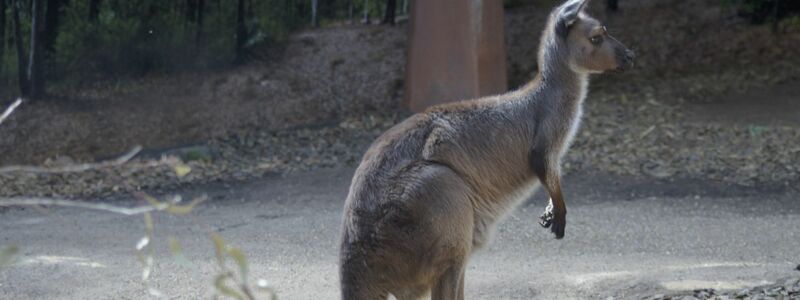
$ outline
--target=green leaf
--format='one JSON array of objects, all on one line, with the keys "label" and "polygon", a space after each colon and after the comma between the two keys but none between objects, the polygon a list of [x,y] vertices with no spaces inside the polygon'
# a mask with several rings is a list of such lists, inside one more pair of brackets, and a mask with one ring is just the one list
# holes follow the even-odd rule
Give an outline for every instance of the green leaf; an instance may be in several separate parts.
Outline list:
[{"label": "green leaf", "polygon": [[245,283],[247,282],[248,265],[244,254],[239,248],[231,247],[228,251],[229,255],[235,260],[238,266],[239,270],[240,277],[242,282]]},{"label": "green leaf", "polygon": [[768,128],[764,126],[760,126],[752,125],[749,128],[749,132],[752,136],[756,136],[760,135],[768,129]]},{"label": "green leaf", "polygon": [[167,212],[171,214],[178,215],[183,215],[187,214],[191,212],[195,206],[205,201],[207,199],[204,197],[200,197],[195,199],[190,203],[186,205],[177,205],[171,204],[164,210]]},{"label": "green leaf", "polygon": [[196,198],[186,205],[178,205],[166,202],[162,202],[155,198],[147,194],[141,193],[141,197],[146,200],[149,204],[159,210],[163,210],[170,214],[177,215],[184,215],[189,213],[193,210],[195,206],[205,201],[206,197],[205,196]]},{"label": "green leaf", "polygon": [[0,268],[10,265],[19,251],[18,247],[13,245],[5,248],[0,251]]},{"label": "green leaf", "polygon": [[217,262],[220,267],[224,269],[225,267],[225,259],[224,255],[225,251],[225,246],[226,246],[224,241],[220,235],[216,233],[211,233],[211,237],[214,243],[215,251]]},{"label": "green leaf", "polygon": [[178,264],[196,271],[196,266],[187,259],[183,253],[182,247],[178,241],[173,237],[169,237],[168,240],[170,251]]},{"label": "green leaf", "polygon": [[146,233],[149,239],[150,237],[151,239],[154,228],[152,217],[150,213],[145,213],[144,216],[146,229]]},{"label": "green leaf", "polygon": [[173,169],[176,174],[179,178],[181,178],[187,175],[192,170],[190,166],[181,163],[174,165]]},{"label": "green leaf", "polygon": [[221,274],[216,277],[214,283],[215,288],[221,295],[232,297],[236,299],[242,300],[246,299],[245,296],[239,293],[235,290],[231,288],[226,285],[226,280],[230,279],[231,275],[229,272],[225,274]]},{"label": "green leaf", "polygon": [[[157,199],[151,196],[144,193],[139,193],[139,195],[149,203],[149,204],[157,209],[164,209],[164,208],[169,206],[168,204],[161,202]],[[149,214],[144,214],[146,215],[146,219]],[[152,219],[151,221],[151,226],[152,224]]]},{"label": "green leaf", "polygon": [[169,247],[172,254],[177,256],[178,255],[182,255],[182,248],[178,241],[173,237],[169,237],[168,240]]}]

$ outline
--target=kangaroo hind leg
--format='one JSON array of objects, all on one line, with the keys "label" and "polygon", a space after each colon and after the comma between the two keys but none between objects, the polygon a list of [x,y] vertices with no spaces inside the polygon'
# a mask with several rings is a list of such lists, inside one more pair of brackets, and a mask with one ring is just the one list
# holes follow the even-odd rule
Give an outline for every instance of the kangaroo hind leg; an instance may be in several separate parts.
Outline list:
[{"label": "kangaroo hind leg", "polygon": [[464,278],[465,266],[462,264],[457,264],[450,268],[440,277],[433,290],[431,300],[464,300]]}]

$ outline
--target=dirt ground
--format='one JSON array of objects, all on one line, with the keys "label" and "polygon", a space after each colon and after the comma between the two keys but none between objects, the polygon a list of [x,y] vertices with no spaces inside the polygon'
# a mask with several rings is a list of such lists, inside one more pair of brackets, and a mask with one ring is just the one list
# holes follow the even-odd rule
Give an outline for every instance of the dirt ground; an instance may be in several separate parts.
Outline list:
[{"label": "dirt ground", "polygon": [[[300,32],[294,35],[280,53],[273,53],[272,59],[225,71],[165,76],[153,76],[135,80],[95,83],[75,89],[55,88],[53,99],[24,105],[3,127],[0,136],[0,164],[40,163],[60,156],[75,160],[91,160],[121,153],[138,144],[150,149],[159,149],[197,143],[241,130],[277,130],[290,128],[336,124],[349,117],[405,113],[399,105],[402,94],[406,39],[404,26],[393,27],[336,24],[326,28]],[[610,14],[603,11],[599,2],[592,8],[596,16],[607,21],[611,32],[638,52],[637,68],[628,74],[599,78],[592,89],[605,94],[640,93],[644,90],[655,91],[670,103],[707,101],[733,91],[743,93],[758,87],[790,82],[798,78],[797,63],[800,58],[800,27],[786,23],[777,35],[770,33],[768,26],[751,26],[730,11],[719,9],[718,1],[651,0],[647,1],[624,1],[619,12]],[[506,18],[506,36],[511,87],[517,86],[531,78],[535,71],[535,58],[539,33],[552,3],[545,1],[508,10]],[[769,109],[790,111],[792,102],[776,102]]]},{"label": "dirt ground", "polygon": [[336,27],[298,33],[292,37],[277,59],[254,62],[246,66],[226,71],[152,77],[120,82],[101,82],[75,90],[59,91],[63,96],[23,105],[3,127],[0,137],[0,164],[23,163],[41,163],[48,158],[64,156],[79,160],[90,160],[123,152],[138,144],[150,149],[166,148],[200,142],[232,131],[250,129],[275,130],[301,126],[328,124],[341,118],[345,110],[349,115],[362,114],[368,111],[396,109],[397,78],[402,78],[403,42],[402,29],[369,26]]},{"label": "dirt ground", "polygon": [[693,122],[706,123],[710,122],[728,125],[745,124],[752,124],[758,126],[787,126],[800,128],[800,90],[800,84],[794,82],[790,84],[777,85],[766,89],[762,89],[741,94],[730,94],[705,102],[688,104],[690,114],[687,118]]}]

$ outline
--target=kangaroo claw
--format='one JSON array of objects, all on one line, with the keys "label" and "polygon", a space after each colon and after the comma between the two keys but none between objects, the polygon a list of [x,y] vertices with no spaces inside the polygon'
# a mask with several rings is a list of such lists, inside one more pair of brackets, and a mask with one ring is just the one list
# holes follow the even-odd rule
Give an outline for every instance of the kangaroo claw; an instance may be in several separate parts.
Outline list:
[{"label": "kangaroo claw", "polygon": [[539,217],[540,219],[539,223],[542,227],[546,228],[550,228],[550,230],[556,237],[556,239],[560,239],[564,237],[564,230],[566,222],[564,214],[560,214],[557,216],[554,212],[554,208],[551,200],[545,210],[543,214]]},{"label": "kangaroo claw", "polygon": [[553,213],[550,211],[546,211],[539,217],[540,219],[539,223],[543,228],[547,228],[551,226],[554,218]]},{"label": "kangaroo claw", "polygon": [[554,217],[553,210],[553,206],[552,199],[551,199],[546,207],[544,212],[540,217],[540,221],[539,223],[542,227],[547,228],[551,226],[553,222]]}]

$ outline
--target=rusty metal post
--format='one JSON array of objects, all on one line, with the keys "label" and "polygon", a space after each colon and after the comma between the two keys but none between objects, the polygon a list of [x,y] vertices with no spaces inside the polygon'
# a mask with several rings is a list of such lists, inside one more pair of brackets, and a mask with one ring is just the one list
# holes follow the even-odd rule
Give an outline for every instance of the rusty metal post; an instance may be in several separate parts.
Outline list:
[{"label": "rusty metal post", "polygon": [[447,102],[470,99],[482,96],[505,92],[507,88],[506,69],[506,56],[504,42],[502,1],[496,0],[417,0],[412,3],[411,11],[410,34],[405,81],[405,104],[414,111],[421,111],[430,106]]}]

